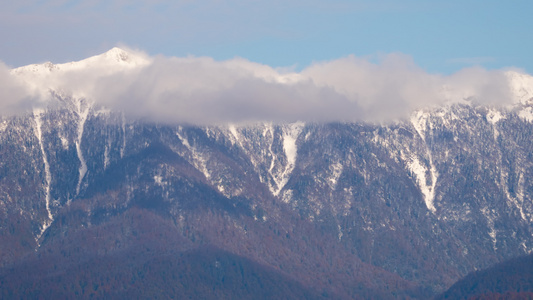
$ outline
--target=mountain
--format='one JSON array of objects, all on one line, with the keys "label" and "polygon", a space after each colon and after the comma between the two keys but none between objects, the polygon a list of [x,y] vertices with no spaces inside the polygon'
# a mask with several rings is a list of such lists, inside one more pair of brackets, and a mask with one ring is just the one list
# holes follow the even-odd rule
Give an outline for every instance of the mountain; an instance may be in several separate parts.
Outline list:
[{"label": "mountain", "polygon": [[474,272],[466,276],[437,298],[438,299],[529,299],[533,298],[533,255],[530,255],[512,259],[508,261],[503,262],[484,270]]},{"label": "mountain", "polygon": [[57,65],[47,63],[14,69],[11,73],[36,92],[49,98],[45,104],[26,114],[1,117],[0,129],[0,283],[3,297],[65,296],[129,296],[178,295],[196,298],[253,298],[258,294],[290,298],[427,298],[444,291],[463,276],[501,261],[531,253],[533,246],[533,184],[527,179],[533,176],[533,83],[529,75],[508,72],[515,101],[507,106],[489,106],[467,99],[413,112],[408,119],[385,123],[355,122],[314,123],[306,122],[260,122],[245,124],[198,125],[162,123],[133,119],[86,97],[91,89],[84,85],[64,86],[65,78],[76,78],[76,71],[94,67],[99,72],[132,72],[150,63],[150,58],[115,49],[80,62]]}]

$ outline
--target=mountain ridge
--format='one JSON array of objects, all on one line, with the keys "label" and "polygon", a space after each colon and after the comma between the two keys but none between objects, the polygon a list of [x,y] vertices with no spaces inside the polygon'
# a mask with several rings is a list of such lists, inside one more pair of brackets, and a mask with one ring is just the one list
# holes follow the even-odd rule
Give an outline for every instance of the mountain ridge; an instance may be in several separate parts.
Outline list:
[{"label": "mountain ridge", "polygon": [[[324,295],[336,295],[342,298],[364,298],[365,293],[380,290],[385,298],[425,298],[443,291],[464,275],[510,258],[530,253],[533,249],[533,187],[527,179],[533,176],[533,123],[520,114],[529,104],[520,103],[514,108],[489,106],[470,101],[415,111],[409,119],[386,123],[354,122],[265,122],[200,126],[151,122],[127,118],[124,113],[103,107],[87,99],[57,92],[52,94],[48,106],[22,115],[2,117],[0,128],[0,262],[2,274],[24,272],[22,266],[31,262],[48,270],[45,257],[52,254],[59,270],[79,263],[85,257],[104,257],[139,249],[141,255],[153,256],[154,249],[176,253],[213,247],[268,268]],[[136,272],[145,272],[144,268],[131,261]],[[14,286],[7,275],[0,284]]]},{"label": "mountain ridge", "polygon": [[[77,87],[68,87],[73,83],[67,79],[73,76],[79,76],[86,77],[87,84],[94,85],[93,81],[100,77],[105,78],[114,74],[124,72],[128,73],[137,72],[154,64],[155,59],[141,52],[114,47],[107,52],[74,62],[55,64],[48,62],[41,64],[34,64],[20,67],[10,70],[11,74],[20,80],[25,85],[31,89],[38,90],[42,100],[53,98],[50,94],[57,93],[76,98],[83,98],[87,101],[95,102],[98,95],[94,95],[91,88],[87,89],[76,83]],[[510,99],[500,99],[501,103],[489,103],[489,106],[504,107],[510,110],[519,109],[521,117],[533,121],[533,112],[530,108],[533,104],[533,76],[516,70],[502,71],[504,82],[498,84],[506,86]],[[231,61],[235,65],[229,66],[230,61],[222,62],[221,66],[229,69],[236,68],[252,77],[267,81],[273,81],[279,84],[289,86],[308,81],[314,82],[312,78],[306,78],[302,73],[280,73],[276,75],[274,70],[270,70],[265,66],[240,59],[235,59]],[[435,107],[427,106],[431,109],[458,103],[466,104],[481,100],[478,95],[466,88],[461,89],[444,83],[440,88],[440,96],[446,100]],[[415,110],[425,110],[424,106]],[[89,75],[75,75],[84,73]],[[198,62],[203,63],[200,57]],[[99,104],[105,106],[105,102]]]}]

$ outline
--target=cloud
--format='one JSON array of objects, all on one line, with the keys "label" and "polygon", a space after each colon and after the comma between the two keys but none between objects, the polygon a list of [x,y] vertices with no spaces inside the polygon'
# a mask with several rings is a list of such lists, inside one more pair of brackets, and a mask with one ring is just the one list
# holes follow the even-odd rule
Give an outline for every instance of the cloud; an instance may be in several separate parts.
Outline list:
[{"label": "cloud", "polygon": [[8,67],[4,63],[0,62],[0,109],[1,115],[11,115],[24,113],[36,104],[35,99],[36,99],[23,84],[13,77]]},{"label": "cloud", "polygon": [[167,122],[180,122],[201,124],[212,123],[268,121],[287,121],[306,120],[319,121],[352,120],[358,113],[358,105],[344,96],[327,87],[318,87],[310,81],[298,78],[298,74],[281,74],[272,68],[240,59],[218,62],[210,58],[176,58],[156,57],[151,64],[136,74],[118,74],[101,79],[94,92],[101,103],[126,111],[133,116]]},{"label": "cloud", "polygon": [[[59,65],[36,72],[16,71],[10,75],[5,65],[0,69],[1,89],[3,93],[1,107],[10,107],[9,112],[26,109],[31,105],[39,105],[47,101],[49,88],[78,97],[85,97],[105,107],[125,111],[130,117],[160,122],[201,124],[240,123],[262,121],[286,122],[297,121],[325,122],[336,121],[384,121],[407,117],[413,110],[425,107],[440,105],[446,102],[467,100],[490,105],[508,104],[512,97],[505,71],[488,71],[481,68],[469,68],[448,76],[427,73],[415,64],[410,57],[402,54],[389,54],[372,59],[350,56],[330,61],[315,63],[299,72],[277,69],[240,58],[218,62],[210,57],[150,57],[141,52],[131,50],[127,53],[115,48],[108,53],[73,64]],[[26,89],[16,82],[17,78],[26,80]]]},{"label": "cloud", "polygon": [[505,105],[510,104],[515,100],[506,71],[498,70],[487,70],[480,67],[473,67],[463,69],[447,77],[443,80],[446,91],[444,94],[451,99],[467,99],[481,104],[496,105]]},{"label": "cloud", "polygon": [[443,97],[439,90],[442,84],[442,78],[436,75],[428,74],[414,64],[410,57],[400,54],[391,54],[381,57],[379,63],[373,63],[366,59],[352,56],[331,61],[315,64],[302,71],[302,75],[312,80],[317,86],[327,86],[332,88],[337,92],[358,103],[363,107],[370,119],[377,118],[385,119],[403,116],[417,108],[443,102]]}]

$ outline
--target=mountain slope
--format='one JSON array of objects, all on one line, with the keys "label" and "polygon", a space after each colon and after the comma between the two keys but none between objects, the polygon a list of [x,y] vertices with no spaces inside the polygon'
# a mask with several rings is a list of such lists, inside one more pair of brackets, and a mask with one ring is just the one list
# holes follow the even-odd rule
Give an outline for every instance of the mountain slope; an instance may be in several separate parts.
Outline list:
[{"label": "mountain slope", "polygon": [[[518,100],[512,106],[496,107],[465,101],[417,111],[408,119],[382,124],[356,122],[350,123],[258,122],[251,124],[229,124],[205,126],[166,124],[128,119],[122,112],[110,110],[80,95],[83,91],[69,93],[52,90],[46,106],[25,115],[1,118],[0,123],[0,257],[4,286],[26,285],[8,274],[26,274],[29,268],[39,269],[44,275],[52,266],[46,261],[53,261],[64,274],[97,260],[110,261],[119,257],[133,257],[122,262],[136,270],[142,268],[134,257],[146,256],[147,261],[158,261],[156,253],[167,255],[212,257],[218,253],[274,282],[285,281],[303,294],[348,298],[378,295],[383,298],[428,297],[445,289],[468,273],[507,259],[530,253],[533,248],[533,184],[527,180],[533,175],[533,125],[528,113],[533,109],[528,79],[518,76],[514,88]],[[211,274],[210,264],[200,264],[200,269],[190,274]],[[84,68],[92,61],[103,61],[121,51],[115,49],[109,55],[83,62]],[[206,275],[202,289],[219,281]],[[170,265],[180,268],[188,265],[182,261],[170,259]],[[27,75],[31,67],[12,71]],[[55,279],[39,276],[43,285]],[[119,65],[129,60],[119,57]],[[55,72],[68,68],[61,65]]]},{"label": "mountain slope", "polygon": [[503,297],[507,299],[530,299],[533,295],[533,255],[530,255],[503,262],[484,270],[474,272],[470,274],[456,283],[449,289],[436,299],[487,299]]}]

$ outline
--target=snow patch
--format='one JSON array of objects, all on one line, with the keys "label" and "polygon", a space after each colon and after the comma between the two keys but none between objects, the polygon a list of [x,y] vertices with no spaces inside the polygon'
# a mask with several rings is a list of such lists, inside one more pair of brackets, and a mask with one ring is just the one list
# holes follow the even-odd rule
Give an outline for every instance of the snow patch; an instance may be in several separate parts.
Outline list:
[{"label": "snow patch", "polygon": [[2,121],[0,124],[0,132],[4,132],[6,130],[7,126],[8,126],[7,121]]},{"label": "snow patch", "polygon": [[154,175],[153,177],[154,181],[157,185],[162,186],[163,184],[163,180],[162,182],[163,177],[158,175]]},{"label": "snow patch", "polygon": [[67,150],[69,145],[68,139],[65,137],[61,135],[59,136],[61,141],[62,147],[65,150]]},{"label": "snow patch", "polygon": [[288,164],[294,166],[296,161],[297,153],[297,147],[296,142],[299,135],[304,125],[305,124],[301,122],[297,122],[290,125],[286,128],[284,128],[283,133],[283,146],[288,162]]},{"label": "snow patch", "polygon": [[331,175],[328,179],[328,183],[329,183],[331,189],[334,190],[337,185],[338,180],[343,170],[343,165],[339,162],[335,162],[337,163],[332,164],[329,168]]},{"label": "snow patch", "polygon": [[493,125],[500,121],[500,120],[504,119],[504,117],[501,113],[501,112],[497,110],[491,109],[488,113],[486,117],[487,121],[493,124]]},{"label": "snow patch", "polygon": [[[263,133],[263,137],[267,137],[267,134],[270,133],[271,142],[270,143],[269,148],[269,152],[271,161],[270,166],[268,171],[272,178],[274,178],[274,175],[273,170],[275,166],[275,163],[277,159],[277,156],[273,150],[272,145],[273,147],[274,139],[274,130],[272,126],[272,124],[266,124]],[[269,186],[270,189],[273,194],[275,193],[275,189],[273,186]]]},{"label": "snow patch", "polygon": [[524,241],[523,240],[521,244],[520,244],[524,252],[529,253],[526,245]]},{"label": "snow patch", "polygon": [[190,150],[191,148],[191,146],[186,138],[185,138],[178,132],[176,132],[176,135],[180,140],[185,147]]},{"label": "snow patch", "polygon": [[240,136],[236,129],[235,125],[231,124],[228,128],[233,137],[236,143],[237,142],[242,148],[242,144],[240,140]]},{"label": "snow patch", "polygon": [[198,170],[203,173],[206,179],[210,179],[211,178],[211,174],[209,172],[207,168],[207,160],[198,153],[197,149],[189,144],[188,140],[181,135],[179,131],[178,132],[177,130],[176,135],[187,149],[190,153],[192,159],[192,163],[195,167]]},{"label": "snow patch", "polygon": [[[408,165],[409,170],[415,175],[416,179],[424,198],[425,203],[427,207],[432,213],[436,213],[436,209],[434,205],[435,189],[437,178],[437,174],[436,170],[431,161],[429,170],[425,166],[421,164],[417,157],[412,156]],[[432,183],[428,184],[426,174],[428,171],[431,177],[431,182]]]},{"label": "snow patch", "polygon": [[287,203],[287,204],[291,202],[293,194],[293,191],[289,189],[283,192],[281,198],[282,202]]},{"label": "snow patch", "polygon": [[123,136],[122,147],[120,150],[120,157],[123,159],[126,146],[126,124],[125,115],[123,112],[121,115],[121,124],[122,132]]},{"label": "snow patch", "polygon": [[[407,160],[408,162],[407,166],[415,176],[418,184],[423,195],[427,208],[433,213],[437,212],[434,205],[435,191],[438,174],[433,162],[430,150],[429,150],[426,144],[426,151],[429,158],[429,168],[421,164],[417,157],[413,155]],[[425,132],[428,125],[430,114],[421,110],[414,112],[411,118],[411,123],[425,144]],[[431,181],[428,185],[428,179],[425,175],[429,172]],[[430,122],[430,128],[433,126]]]},{"label": "snow patch", "polygon": [[77,99],[75,103],[76,105],[76,111],[75,111],[78,116],[78,126],[77,130],[78,134],[76,142],[76,149],[79,161],[80,161],[79,176],[77,185],[76,190],[76,196],[79,194],[82,182],[88,170],[86,160],[84,159],[83,152],[81,148],[81,144],[84,130],[84,126],[89,114],[90,107],[88,103],[83,99]]},{"label": "snow patch", "polygon": [[[279,173],[275,174],[273,172],[273,167],[272,163],[269,172],[270,171],[273,179],[275,183],[275,187],[272,187],[271,190],[274,196],[277,196],[286,184],[288,181],[293,170],[294,170],[297,158],[297,141],[298,137],[306,123],[300,122],[296,122],[291,124],[290,124],[283,127],[282,130],[283,148],[286,159],[286,163],[284,167],[285,168],[281,168]],[[271,161],[274,163],[274,156]],[[271,152],[273,154],[272,149]]]},{"label": "snow patch", "polygon": [[50,208],[50,201],[51,195],[50,190],[51,182],[52,176],[51,178],[50,166],[44,148],[42,134],[42,119],[41,119],[43,112],[42,110],[34,109],[33,111],[35,126],[35,132],[39,142],[40,149],[42,154],[43,160],[45,167],[45,181],[44,185],[45,195],[45,205],[47,212],[48,216],[48,220],[44,221],[41,227],[41,231],[37,237],[37,241],[38,240],[54,220]]},{"label": "snow patch", "polygon": [[518,112],[518,116],[528,122],[533,123],[533,107],[526,107]]},{"label": "snow patch", "polygon": [[109,147],[110,146],[106,145],[104,151],[104,170],[108,168],[107,167],[109,164]]},{"label": "snow patch", "polygon": [[413,126],[421,138],[425,141],[425,133],[427,125],[427,122],[429,118],[429,113],[425,112],[421,110],[417,110],[419,111],[414,112],[411,117],[411,122]]}]

